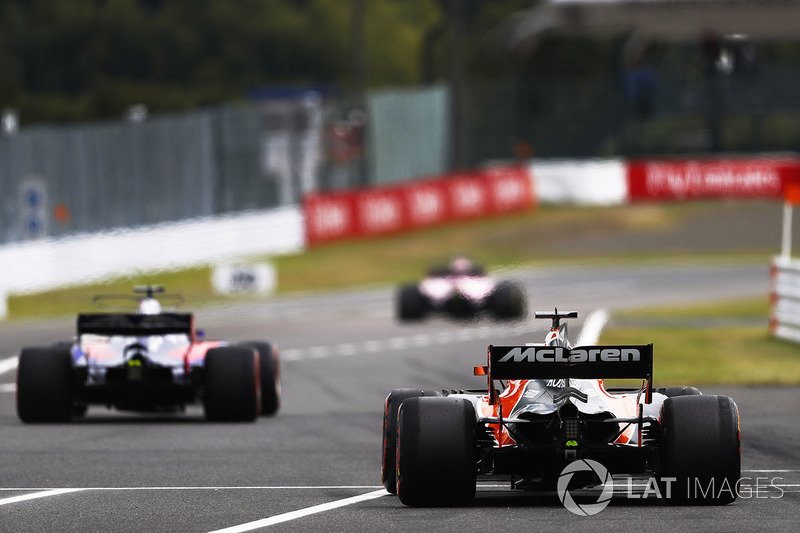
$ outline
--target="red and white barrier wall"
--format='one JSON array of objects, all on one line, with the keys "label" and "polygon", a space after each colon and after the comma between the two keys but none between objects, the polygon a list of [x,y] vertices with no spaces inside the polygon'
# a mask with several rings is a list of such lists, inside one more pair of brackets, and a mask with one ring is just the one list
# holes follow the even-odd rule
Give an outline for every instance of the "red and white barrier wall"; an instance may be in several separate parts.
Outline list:
[{"label": "red and white barrier wall", "polygon": [[800,183],[800,157],[771,157],[767,158],[738,158],[683,160],[675,159],[653,160],[617,160],[574,162],[546,162],[534,163],[529,167],[538,202],[613,205],[644,201],[662,201],[702,199],[715,199],[782,198],[787,183]]},{"label": "red and white barrier wall", "polygon": [[312,245],[344,239],[371,237],[430,226],[437,224],[525,209],[537,204],[619,205],[645,201],[679,201],[697,199],[715,199],[782,198],[788,183],[800,183],[800,157],[742,158],[682,160],[677,159],[651,160],[539,161],[526,165],[498,165],[477,171],[451,174],[385,187],[344,192],[317,194],[306,197],[303,207],[306,243]]},{"label": "red and white barrier wall", "polygon": [[374,189],[310,195],[306,197],[303,205],[306,243],[311,245],[348,238],[371,237],[415,229],[452,221],[489,216],[528,208],[533,205],[535,198],[528,168],[524,166],[500,166],[487,169],[461,173],[455,173],[440,177]]}]

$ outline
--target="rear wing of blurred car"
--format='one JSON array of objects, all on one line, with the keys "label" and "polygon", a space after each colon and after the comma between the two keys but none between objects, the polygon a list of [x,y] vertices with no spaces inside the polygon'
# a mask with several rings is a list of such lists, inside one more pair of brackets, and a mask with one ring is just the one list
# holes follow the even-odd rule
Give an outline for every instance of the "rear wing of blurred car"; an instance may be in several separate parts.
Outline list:
[{"label": "rear wing of blurred car", "polygon": [[642,379],[647,381],[646,402],[650,404],[651,398],[653,367],[653,345],[623,345],[583,346],[572,348],[549,346],[488,346],[488,367],[475,367],[475,375],[488,375],[490,395],[494,396],[492,380],[517,379]]},{"label": "rear wing of blurred car", "polygon": [[164,313],[153,315],[149,315],[114,313],[87,313],[78,315],[77,322],[77,330],[78,336],[85,334],[137,336],[146,336],[172,334],[183,334],[192,335],[193,327],[193,315],[189,313]]}]

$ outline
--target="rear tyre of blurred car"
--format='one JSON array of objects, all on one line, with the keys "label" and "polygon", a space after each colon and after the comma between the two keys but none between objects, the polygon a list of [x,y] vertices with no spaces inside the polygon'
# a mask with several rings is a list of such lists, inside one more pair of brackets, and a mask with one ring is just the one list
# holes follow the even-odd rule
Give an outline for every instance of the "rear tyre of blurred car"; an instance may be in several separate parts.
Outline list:
[{"label": "rear tyre of blurred car", "polygon": [[67,348],[25,348],[20,353],[17,371],[17,391],[16,396],[18,417],[24,422],[65,422],[71,420],[73,409],[72,357]]},{"label": "rear tyre of blurred car", "polygon": [[383,484],[387,491],[393,494],[396,493],[396,448],[398,412],[401,404],[409,398],[421,397],[442,396],[438,391],[404,388],[393,390],[386,398],[384,407],[383,428],[382,463],[381,477]]},{"label": "rear tyre of blurred car", "polygon": [[[732,399],[726,396],[708,395],[690,395],[668,398],[663,405],[661,415],[664,432],[663,451],[662,494],[666,497],[667,483],[671,485],[671,495],[667,499],[670,504],[686,504],[721,505],[731,503],[736,499],[740,474],[740,444],[738,408]],[[676,478],[671,483],[663,478]]]},{"label": "rear tyre of blurred car", "polygon": [[702,395],[701,391],[694,387],[669,387],[659,388],[655,391],[669,397],[687,396],[698,395]]},{"label": "rear tyre of blurred car", "polygon": [[208,350],[205,360],[204,371],[204,407],[206,418],[212,421],[252,421],[256,419],[258,408],[258,402],[256,371],[256,355],[251,348],[239,347],[221,347]]},{"label": "rear tyre of blurred car", "polygon": [[512,320],[524,318],[527,313],[527,308],[524,289],[519,283],[508,281],[502,281],[496,287],[494,291],[489,297],[488,308],[497,319],[506,320]]},{"label": "rear tyre of blurred car", "polygon": [[418,397],[405,400],[399,410],[397,441],[397,493],[402,503],[411,506],[436,506],[467,505],[474,499],[476,484],[475,412],[472,403],[464,398],[443,397],[439,398]]},{"label": "rear tyre of blurred car", "polygon": [[275,414],[278,410],[280,406],[281,392],[279,361],[277,350],[269,342],[255,341],[245,341],[242,345],[252,347],[256,349],[259,355],[259,381],[261,392],[261,407],[260,414],[263,416],[270,416]]},{"label": "rear tyre of blurred car", "polygon": [[396,297],[397,316],[401,321],[419,320],[423,319],[427,313],[429,305],[426,297],[420,291],[417,285],[403,285],[398,291]]}]

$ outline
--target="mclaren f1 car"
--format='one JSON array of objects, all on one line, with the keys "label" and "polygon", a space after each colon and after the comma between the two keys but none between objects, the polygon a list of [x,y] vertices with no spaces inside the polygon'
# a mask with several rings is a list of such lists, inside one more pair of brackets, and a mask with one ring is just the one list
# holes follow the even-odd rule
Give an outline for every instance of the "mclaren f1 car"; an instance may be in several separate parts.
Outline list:
[{"label": "mclaren f1 car", "polygon": [[77,334],[74,340],[45,347],[26,347],[21,350],[17,371],[17,414],[23,422],[64,422],[86,414],[89,405],[96,404],[119,410],[152,413],[182,411],[188,405],[201,404],[207,419],[218,421],[254,421],[258,415],[273,415],[279,410],[281,391],[277,346],[267,341],[250,341],[233,344],[218,340],[206,340],[200,331],[194,329],[193,314],[163,311],[165,307],[177,306],[184,300],[178,295],[165,294],[162,286],[136,287],[134,295],[101,295],[94,298],[95,304],[107,312],[80,313],[77,318]]},{"label": "mclaren f1 car", "polygon": [[[389,394],[384,405],[382,481],[387,490],[398,495],[402,503],[412,506],[465,505],[475,497],[477,480],[508,481],[512,489],[548,492],[556,489],[560,474],[576,460],[600,462],[610,475],[623,475],[630,479],[648,476],[661,495],[671,503],[728,504],[736,499],[740,469],[740,440],[738,408],[728,396],[705,395],[693,387],[653,388],[653,345],[571,346],[567,338],[565,318],[577,318],[577,312],[563,313],[536,313],[536,317],[553,321],[544,343],[515,346],[489,346],[487,365],[475,367],[475,375],[487,377],[488,387],[482,390],[442,390],[398,389]],[[614,378],[643,384],[639,387],[611,388],[604,380]],[[577,489],[601,485],[602,480],[589,475]]]}]

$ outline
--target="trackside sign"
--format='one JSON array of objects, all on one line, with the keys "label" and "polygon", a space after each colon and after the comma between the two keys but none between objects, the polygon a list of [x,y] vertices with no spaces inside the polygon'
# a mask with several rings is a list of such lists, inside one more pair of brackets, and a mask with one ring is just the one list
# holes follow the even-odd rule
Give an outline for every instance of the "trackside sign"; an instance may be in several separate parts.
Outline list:
[{"label": "trackside sign", "polygon": [[627,166],[628,198],[633,201],[642,200],[691,199],[708,198],[780,198],[786,182],[796,179],[798,163],[794,158],[776,159],[742,158],[738,159],[640,161],[630,161]]},{"label": "trackside sign", "polygon": [[652,375],[652,344],[644,345],[584,346],[572,348],[545,346],[489,346],[490,371],[493,379],[534,379],[577,378],[591,379],[612,378],[636,378],[649,379]]}]

